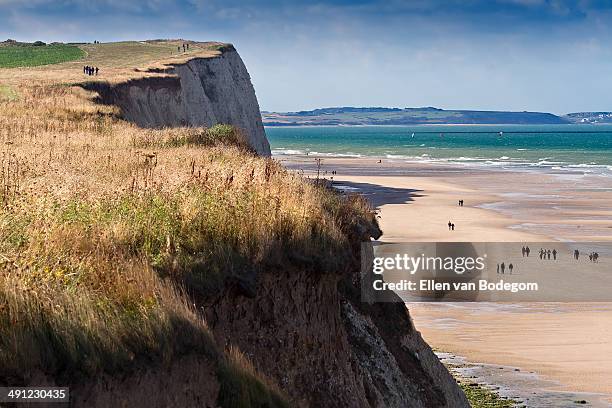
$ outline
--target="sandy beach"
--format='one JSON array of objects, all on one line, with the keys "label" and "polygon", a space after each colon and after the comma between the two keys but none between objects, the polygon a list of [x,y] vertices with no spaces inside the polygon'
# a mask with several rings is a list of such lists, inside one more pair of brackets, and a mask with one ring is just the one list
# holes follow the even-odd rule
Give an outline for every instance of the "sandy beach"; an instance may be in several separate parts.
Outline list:
[{"label": "sandy beach", "polygon": [[[325,158],[318,170],[320,177],[332,178],[338,188],[363,194],[379,209],[380,224],[384,233],[381,242],[445,241],[506,242],[579,241],[612,241],[612,191],[598,184],[602,181],[577,174],[562,177],[531,172],[508,172],[386,160],[379,163],[377,158]],[[563,303],[551,304],[543,303],[510,305],[486,303],[415,303],[408,306],[416,327],[434,348],[463,356],[469,361],[509,366],[535,373],[553,384],[552,389],[588,393],[588,398],[610,397],[612,392],[612,304]],[[314,177],[317,170],[313,157],[294,157],[285,161],[285,166]],[[450,232],[446,224],[450,221],[456,224],[455,230]],[[459,199],[465,200],[463,208],[456,205]]]}]

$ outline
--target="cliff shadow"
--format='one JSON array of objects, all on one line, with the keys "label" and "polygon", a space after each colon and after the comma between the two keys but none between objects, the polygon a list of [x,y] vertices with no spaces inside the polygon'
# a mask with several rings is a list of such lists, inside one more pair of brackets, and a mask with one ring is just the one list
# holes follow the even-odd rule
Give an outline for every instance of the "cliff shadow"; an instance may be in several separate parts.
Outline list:
[{"label": "cliff shadow", "polygon": [[371,205],[376,208],[388,204],[406,204],[411,202],[418,198],[427,196],[422,194],[423,190],[406,188],[398,188],[385,186],[377,184],[357,182],[341,181],[332,181],[331,186],[343,192],[359,194],[366,198]]},{"label": "cliff shadow", "polygon": [[94,103],[118,107],[120,118],[144,128],[161,128],[167,126],[184,126],[188,124],[184,110],[180,105],[181,84],[179,78],[174,76],[157,76],[153,77],[141,78],[128,80],[117,84],[112,84],[105,81],[90,81],[78,84],[81,88],[95,93],[92,99]]},{"label": "cliff shadow", "polygon": [[179,78],[174,76],[157,76],[132,79],[116,84],[112,84],[106,81],[90,81],[74,84],[88,91],[96,92],[98,96],[94,97],[93,102],[106,105],[116,105],[121,106],[121,104],[128,96],[130,88],[134,87],[142,89],[150,89],[154,91],[162,89],[180,90],[181,87]]}]

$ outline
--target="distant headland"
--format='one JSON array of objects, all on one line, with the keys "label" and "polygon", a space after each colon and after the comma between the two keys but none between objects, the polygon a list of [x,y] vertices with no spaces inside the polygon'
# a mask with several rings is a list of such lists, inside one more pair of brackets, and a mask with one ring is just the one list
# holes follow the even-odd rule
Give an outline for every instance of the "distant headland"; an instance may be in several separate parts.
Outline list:
[{"label": "distant headland", "polygon": [[265,126],[341,126],[396,125],[447,124],[507,124],[528,125],[551,124],[596,123],[612,123],[612,112],[591,112],[571,113],[560,116],[551,113],[541,112],[480,111],[474,110],[446,110],[433,107],[407,108],[365,107],[332,107],[296,112],[262,112],[262,118]]}]

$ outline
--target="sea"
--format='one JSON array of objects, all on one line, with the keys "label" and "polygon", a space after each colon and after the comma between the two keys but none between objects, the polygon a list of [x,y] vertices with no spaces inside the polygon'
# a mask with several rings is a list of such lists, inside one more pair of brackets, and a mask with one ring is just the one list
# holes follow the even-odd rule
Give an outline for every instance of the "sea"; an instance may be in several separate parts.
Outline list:
[{"label": "sea", "polygon": [[564,125],[440,125],[394,126],[278,127],[267,127],[266,131],[274,156],[293,155],[310,155],[324,157],[362,157],[369,156],[408,161],[458,164],[472,166],[494,167],[504,169],[539,169],[560,172],[582,173],[612,177],[612,125],[568,124]]}]

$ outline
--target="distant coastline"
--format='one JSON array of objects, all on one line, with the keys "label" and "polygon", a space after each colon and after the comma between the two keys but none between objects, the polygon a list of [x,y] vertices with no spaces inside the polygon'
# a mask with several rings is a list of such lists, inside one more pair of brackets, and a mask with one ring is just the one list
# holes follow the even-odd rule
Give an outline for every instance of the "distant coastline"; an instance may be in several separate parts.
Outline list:
[{"label": "distant coastline", "polygon": [[612,123],[612,112],[588,112],[570,113],[560,116],[545,112],[527,112],[460,110],[446,110],[433,107],[411,108],[355,107],[333,107],[316,109],[308,111],[288,112],[274,112],[262,111],[262,119],[264,126],[271,127],[333,126],[400,126],[423,125],[540,125],[583,124],[601,124]]}]

